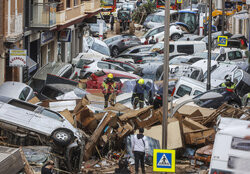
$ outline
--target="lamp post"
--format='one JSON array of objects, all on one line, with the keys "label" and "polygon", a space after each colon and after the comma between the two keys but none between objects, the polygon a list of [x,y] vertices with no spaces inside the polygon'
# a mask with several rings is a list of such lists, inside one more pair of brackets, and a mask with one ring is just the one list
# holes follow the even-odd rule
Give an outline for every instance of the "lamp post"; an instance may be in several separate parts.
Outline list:
[{"label": "lamp post", "polygon": [[169,73],[169,38],[170,26],[169,28],[170,20],[170,2],[169,0],[165,0],[165,24],[164,43],[164,70],[163,89],[163,113],[162,132],[162,149],[167,149],[167,139],[168,113],[168,91]]},{"label": "lamp post", "polygon": [[211,53],[212,41],[211,34],[212,30],[211,32],[212,28],[212,0],[209,0],[209,23],[208,38],[208,54],[207,69],[207,90],[210,90],[211,88]]}]

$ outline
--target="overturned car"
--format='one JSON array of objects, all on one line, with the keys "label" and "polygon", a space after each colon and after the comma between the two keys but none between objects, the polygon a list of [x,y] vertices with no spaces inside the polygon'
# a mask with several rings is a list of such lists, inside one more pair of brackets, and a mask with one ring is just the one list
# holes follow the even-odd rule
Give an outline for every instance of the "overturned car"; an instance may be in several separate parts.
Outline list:
[{"label": "overturned car", "polygon": [[52,147],[52,152],[59,156],[57,164],[60,168],[71,172],[75,172],[79,170],[82,159],[85,139],[78,129],[74,128],[68,120],[60,114],[56,112],[50,110],[41,106],[31,104],[23,101],[10,98],[2,96],[0,96],[0,131],[2,136],[7,137],[6,142],[10,144],[14,144],[24,146],[43,145],[47,145]]}]

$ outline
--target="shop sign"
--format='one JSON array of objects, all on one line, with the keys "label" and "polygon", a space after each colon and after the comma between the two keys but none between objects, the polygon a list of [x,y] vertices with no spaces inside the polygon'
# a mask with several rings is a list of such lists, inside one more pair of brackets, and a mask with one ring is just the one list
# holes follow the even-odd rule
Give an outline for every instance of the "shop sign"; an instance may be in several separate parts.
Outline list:
[{"label": "shop sign", "polygon": [[27,50],[23,50],[19,49],[21,50],[16,49],[12,49],[10,50],[9,59],[9,66],[25,66],[27,65],[26,58],[27,54]]},{"label": "shop sign", "polygon": [[58,41],[61,42],[71,42],[71,32],[72,34],[71,29],[67,28],[68,29],[65,29],[61,31],[58,32]]},{"label": "shop sign", "polygon": [[54,32],[48,31],[46,32],[42,32],[41,35],[41,44],[43,45],[52,40],[53,40],[54,36]]}]

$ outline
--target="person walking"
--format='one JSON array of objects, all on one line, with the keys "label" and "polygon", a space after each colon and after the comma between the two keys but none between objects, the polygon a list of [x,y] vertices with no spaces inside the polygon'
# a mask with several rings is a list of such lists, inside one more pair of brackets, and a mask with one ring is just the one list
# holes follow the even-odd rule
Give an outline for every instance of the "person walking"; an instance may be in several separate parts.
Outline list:
[{"label": "person walking", "polygon": [[41,174],[53,174],[54,162],[51,160],[50,160],[42,167],[41,172]]},{"label": "person walking", "polygon": [[150,42],[149,40],[149,44],[155,44],[157,42],[154,40],[154,36],[152,36]]},{"label": "person walking", "polygon": [[144,79],[140,78],[142,79],[139,79],[136,83],[135,88],[134,86],[131,102],[132,104],[134,109],[138,108],[137,107],[138,102],[139,103],[139,107],[142,108],[144,107],[144,91],[147,90],[147,86],[144,83]]},{"label": "person walking", "polygon": [[145,136],[143,135],[144,131],[144,129],[143,128],[139,128],[139,134],[132,136],[131,143],[132,150],[135,158],[135,173],[138,174],[139,168],[139,162],[141,165],[141,169],[143,174],[145,174],[145,168],[144,161],[145,155],[148,156],[148,143]]},{"label": "person walking", "polygon": [[103,82],[102,87],[102,91],[104,95],[104,97],[105,103],[104,108],[107,108],[108,107],[108,103],[110,100],[110,104],[113,106],[115,105],[115,101],[117,89],[116,83],[113,79],[113,74],[111,73],[109,73],[107,77]]},{"label": "person walking", "polygon": [[115,30],[114,29],[113,26],[114,28],[114,17],[112,13],[110,13],[110,19],[111,31]]}]

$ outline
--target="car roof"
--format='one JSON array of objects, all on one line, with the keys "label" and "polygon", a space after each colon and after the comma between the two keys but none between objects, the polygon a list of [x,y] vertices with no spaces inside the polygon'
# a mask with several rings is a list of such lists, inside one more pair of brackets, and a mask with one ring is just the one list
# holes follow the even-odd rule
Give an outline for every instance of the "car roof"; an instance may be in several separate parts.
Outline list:
[{"label": "car roof", "polygon": [[72,91],[77,88],[76,86],[68,84],[49,84],[45,85],[56,89],[63,92],[64,93],[66,93]]},{"label": "car roof", "polygon": [[121,74],[125,76],[128,76],[136,78],[141,78],[139,76],[131,73],[121,71],[115,70],[102,69],[104,70],[101,70],[107,74],[111,73],[114,74]]},{"label": "car roof", "polygon": [[[204,83],[194,79],[188,77],[182,76],[178,81],[177,83],[183,84],[188,83],[192,85],[192,84],[196,84],[194,85],[198,86],[202,88],[206,88],[206,83]],[[180,83],[182,81],[185,83]]]},{"label": "car roof", "polygon": [[1,85],[0,86],[0,95],[7,96],[11,98],[15,98],[19,97],[19,95],[25,87],[29,87],[27,88],[31,89],[29,86],[24,83],[19,82],[15,82],[9,81],[10,82],[5,82]]},{"label": "car roof", "polygon": [[[241,49],[235,48],[224,48],[225,53],[226,52],[233,51],[241,51]],[[213,53],[220,53],[220,48],[217,48],[211,51]],[[207,52],[207,50],[206,50],[203,52]]]},{"label": "car roof", "polygon": [[[161,15],[165,16],[165,10],[162,10],[162,11],[154,13],[152,14],[155,15]],[[170,14],[177,13],[177,11],[175,10],[170,10]]]},{"label": "car roof", "polygon": [[47,76],[47,74],[59,75],[58,73],[64,68],[71,65],[72,64],[60,62],[50,62],[39,69],[33,77],[34,79],[38,79],[45,80]]}]

